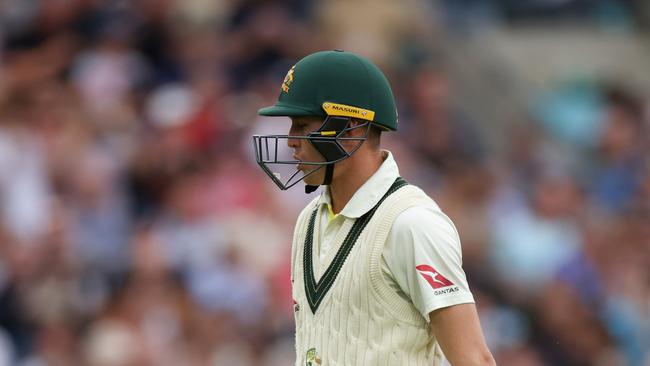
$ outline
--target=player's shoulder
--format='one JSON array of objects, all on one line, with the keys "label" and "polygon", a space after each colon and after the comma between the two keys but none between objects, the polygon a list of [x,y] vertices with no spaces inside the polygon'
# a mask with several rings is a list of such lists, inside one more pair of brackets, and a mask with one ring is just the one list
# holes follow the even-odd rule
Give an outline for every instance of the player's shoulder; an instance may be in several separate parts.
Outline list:
[{"label": "player's shoulder", "polygon": [[398,191],[401,197],[397,199],[401,199],[404,197],[414,198],[416,203],[412,207],[421,207],[428,208],[434,210],[440,210],[440,208],[433,198],[430,196],[422,189],[418,186],[410,183]]},{"label": "player's shoulder", "polygon": [[304,216],[310,215],[313,211],[318,205],[320,201],[322,195],[318,195],[315,197],[303,208],[298,216],[298,220],[296,221],[300,222],[306,217]]},{"label": "player's shoulder", "polygon": [[452,235],[457,235],[456,227],[450,217],[446,215],[434,199],[420,188],[414,185],[410,185],[409,187],[415,195],[420,197],[418,203],[404,210],[394,220],[392,230],[395,232],[417,232],[430,231],[434,230],[440,232],[446,232]]}]

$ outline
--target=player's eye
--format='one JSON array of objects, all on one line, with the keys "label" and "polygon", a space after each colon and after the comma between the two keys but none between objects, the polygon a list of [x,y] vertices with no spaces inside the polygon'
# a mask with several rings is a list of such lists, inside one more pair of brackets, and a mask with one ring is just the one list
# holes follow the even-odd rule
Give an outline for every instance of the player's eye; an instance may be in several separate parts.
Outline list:
[{"label": "player's eye", "polygon": [[305,124],[297,123],[293,123],[295,124],[292,124],[290,132],[291,135],[304,135],[305,128]]},{"label": "player's eye", "polygon": [[300,123],[299,126],[300,131],[307,133],[307,132],[311,132],[309,128],[309,125],[305,123]]}]

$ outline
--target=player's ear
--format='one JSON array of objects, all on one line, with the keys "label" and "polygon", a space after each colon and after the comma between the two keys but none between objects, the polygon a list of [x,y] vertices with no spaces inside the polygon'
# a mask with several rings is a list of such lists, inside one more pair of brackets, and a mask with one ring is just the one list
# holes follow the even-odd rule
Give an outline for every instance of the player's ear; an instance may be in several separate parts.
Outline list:
[{"label": "player's ear", "polygon": [[357,119],[350,119],[347,127],[348,131],[343,134],[343,137],[350,138],[354,138],[354,140],[339,140],[339,143],[348,151],[358,148],[366,142],[370,136],[370,131],[371,129],[368,121]]},{"label": "player's ear", "polygon": [[366,121],[352,118],[349,125],[350,131],[346,134],[350,137],[362,137],[366,134],[367,130]]}]

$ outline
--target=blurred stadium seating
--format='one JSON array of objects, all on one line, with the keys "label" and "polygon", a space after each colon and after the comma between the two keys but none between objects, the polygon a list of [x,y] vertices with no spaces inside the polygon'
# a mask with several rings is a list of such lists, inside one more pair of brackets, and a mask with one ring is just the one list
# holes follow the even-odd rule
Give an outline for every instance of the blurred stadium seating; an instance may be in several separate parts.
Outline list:
[{"label": "blurred stadium seating", "polygon": [[645,0],[402,0],[301,0],[4,0],[0,2],[0,366],[117,366],[288,365],[293,363],[293,320],[288,267],[292,227],[298,212],[310,198],[299,188],[281,193],[255,164],[250,145],[251,134],[284,128],[281,122],[256,116],[256,109],[274,102],[286,70],[301,57],[315,50],[341,48],[370,57],[387,72],[399,104],[400,133],[383,136],[387,148],[394,152],[403,176],[431,194],[456,223],[462,239],[465,269],[476,298],[487,340],[499,365],[526,366],[649,366],[650,350],[650,7]]}]

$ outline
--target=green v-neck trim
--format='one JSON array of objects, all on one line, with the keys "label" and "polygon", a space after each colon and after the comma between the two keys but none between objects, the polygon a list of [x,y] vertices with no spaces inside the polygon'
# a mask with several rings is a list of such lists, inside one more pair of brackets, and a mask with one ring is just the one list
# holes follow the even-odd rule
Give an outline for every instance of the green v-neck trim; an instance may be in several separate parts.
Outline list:
[{"label": "green v-neck trim", "polygon": [[346,259],[358,238],[373,216],[377,209],[387,197],[399,189],[408,184],[404,179],[398,177],[394,182],[386,193],[377,203],[372,209],[362,216],[356,219],[354,223],[337,252],[334,258],[321,277],[320,281],[316,282],[314,274],[312,255],[314,231],[318,208],[314,209],[309,220],[305,241],[303,256],[304,276],[304,284],[308,302],[313,314],[315,314],[320,304],[329,290],[332,286]]}]

